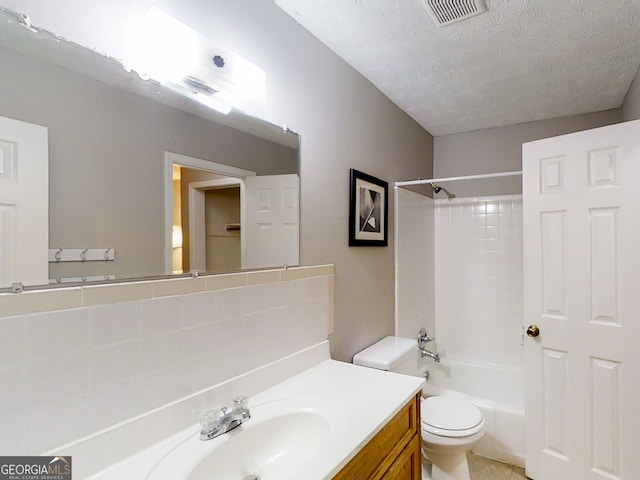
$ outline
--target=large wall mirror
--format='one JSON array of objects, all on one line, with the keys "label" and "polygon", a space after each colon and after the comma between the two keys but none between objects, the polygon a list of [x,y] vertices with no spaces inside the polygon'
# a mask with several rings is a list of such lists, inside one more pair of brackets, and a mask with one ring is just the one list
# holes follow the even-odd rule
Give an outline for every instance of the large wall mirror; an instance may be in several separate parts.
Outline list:
[{"label": "large wall mirror", "polygon": [[[135,278],[196,271],[218,273],[298,263],[299,203],[299,136],[287,129],[232,111],[226,116],[123,69],[118,62],[38,30],[25,28],[10,12],[0,12],[0,60],[3,72],[0,76],[0,116],[46,127],[48,138],[48,277],[52,283]],[[269,213],[276,204],[284,207],[285,211]],[[284,192],[276,199],[277,188]]]}]

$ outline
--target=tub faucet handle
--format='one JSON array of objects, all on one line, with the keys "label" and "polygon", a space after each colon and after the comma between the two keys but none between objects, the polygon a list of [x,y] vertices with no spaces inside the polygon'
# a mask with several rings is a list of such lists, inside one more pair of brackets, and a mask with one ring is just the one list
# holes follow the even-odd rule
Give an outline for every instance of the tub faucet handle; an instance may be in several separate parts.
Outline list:
[{"label": "tub faucet handle", "polygon": [[435,340],[435,338],[431,338],[428,336],[426,328],[422,327],[424,328],[421,328],[418,334],[418,345],[420,349],[424,349],[427,343],[428,343]]}]

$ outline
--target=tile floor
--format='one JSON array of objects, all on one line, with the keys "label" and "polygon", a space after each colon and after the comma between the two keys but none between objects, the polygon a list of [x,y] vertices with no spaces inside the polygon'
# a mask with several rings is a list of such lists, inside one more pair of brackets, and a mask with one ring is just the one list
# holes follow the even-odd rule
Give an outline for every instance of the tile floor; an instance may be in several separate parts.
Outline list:
[{"label": "tile floor", "polygon": [[470,453],[468,458],[471,480],[526,480],[527,478],[523,468],[503,463]]}]

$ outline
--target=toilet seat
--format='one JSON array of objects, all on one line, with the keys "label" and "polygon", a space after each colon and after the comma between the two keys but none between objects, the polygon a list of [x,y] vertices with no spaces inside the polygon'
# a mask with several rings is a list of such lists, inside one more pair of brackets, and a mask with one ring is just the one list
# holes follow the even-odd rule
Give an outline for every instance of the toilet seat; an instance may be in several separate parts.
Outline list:
[{"label": "toilet seat", "polygon": [[482,413],[478,407],[466,401],[450,397],[434,396],[422,400],[421,405],[421,426],[423,431],[436,435],[447,437],[461,437],[473,435],[483,429],[484,425],[484,419]]}]

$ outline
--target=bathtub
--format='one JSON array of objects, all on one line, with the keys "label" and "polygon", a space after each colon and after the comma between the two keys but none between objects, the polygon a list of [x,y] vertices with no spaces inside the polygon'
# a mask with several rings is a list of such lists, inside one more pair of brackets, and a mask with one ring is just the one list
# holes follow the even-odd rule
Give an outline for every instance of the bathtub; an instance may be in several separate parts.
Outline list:
[{"label": "bathtub", "polygon": [[478,454],[520,466],[524,466],[525,453],[524,436],[524,376],[522,368],[493,365],[482,365],[444,360],[438,364],[430,362],[426,369],[431,376],[423,389],[423,396],[444,395],[451,395],[463,398],[477,405],[483,412],[486,424],[486,434],[474,450]]}]

